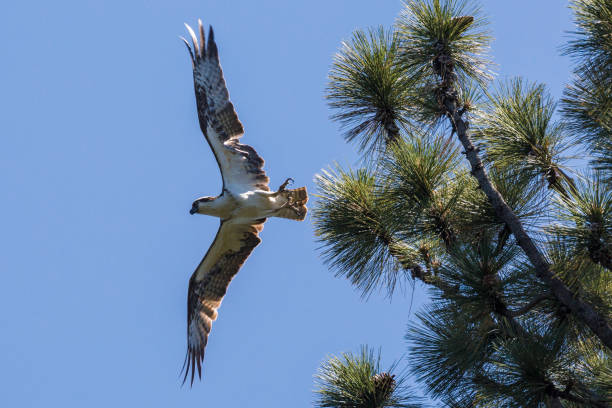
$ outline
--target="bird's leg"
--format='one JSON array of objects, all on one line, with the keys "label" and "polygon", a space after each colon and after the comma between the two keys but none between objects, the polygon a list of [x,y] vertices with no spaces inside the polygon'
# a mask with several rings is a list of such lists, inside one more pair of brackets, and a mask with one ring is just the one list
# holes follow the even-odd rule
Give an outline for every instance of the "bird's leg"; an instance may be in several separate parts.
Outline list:
[{"label": "bird's leg", "polygon": [[287,178],[279,187],[277,191],[270,193],[269,192],[270,197],[276,197],[282,193],[282,192],[286,191],[285,189],[287,185],[288,185],[294,181],[292,178]]},{"label": "bird's leg", "polygon": [[284,204],[279,207],[279,210],[283,208],[289,208],[294,211],[297,215],[301,215],[301,212],[299,208],[294,205],[293,198],[290,196],[289,196]]},{"label": "bird's leg", "polygon": [[280,192],[285,191],[286,186],[289,184],[293,183],[295,181],[291,178],[287,178],[285,181],[285,182],[282,183],[277,192]]},{"label": "bird's leg", "polygon": [[279,208],[289,207],[293,209],[295,209],[293,205],[293,198],[290,196],[286,196],[287,199]]},{"label": "bird's leg", "polygon": [[[287,199],[279,208],[280,209],[287,207],[292,209],[296,214],[300,215],[300,209],[297,207],[295,205],[294,199],[292,195],[286,193],[282,195]],[[286,191],[286,186],[294,182],[293,178],[287,178],[281,185],[278,189],[274,194],[276,196]]]}]

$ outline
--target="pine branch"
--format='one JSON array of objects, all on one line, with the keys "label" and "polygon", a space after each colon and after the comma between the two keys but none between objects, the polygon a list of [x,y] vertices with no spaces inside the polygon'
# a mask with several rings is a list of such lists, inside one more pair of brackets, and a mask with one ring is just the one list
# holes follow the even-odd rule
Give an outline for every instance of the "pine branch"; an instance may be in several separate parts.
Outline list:
[{"label": "pine branch", "polygon": [[380,190],[380,200],[386,204],[386,212],[391,215],[389,221],[396,231],[404,231],[408,229],[412,235],[436,235],[449,250],[456,240],[456,233],[453,226],[454,220],[451,215],[465,187],[458,183],[456,175],[461,160],[458,149],[449,143],[449,139],[439,134],[429,135],[421,132],[409,133],[407,139],[398,142],[389,147],[387,154],[379,161],[382,172],[381,182],[385,187]]},{"label": "pine branch", "polygon": [[[494,163],[497,167],[511,168],[514,174],[522,174],[530,179],[537,179],[561,194],[567,194],[565,190],[573,188],[573,181],[563,169],[563,163],[569,159],[562,154],[569,147],[566,141],[566,133],[561,123],[552,121],[556,105],[543,84],[530,83],[519,77],[502,83],[489,96],[489,107],[479,114],[478,120],[477,139],[483,142],[486,149],[486,161]],[[463,106],[458,112],[462,117]],[[462,106],[459,102],[456,106]]]},{"label": "pine branch", "polygon": [[[500,279],[497,273],[493,275],[486,275],[487,279],[483,279],[483,283],[489,287],[489,295],[492,307],[490,311],[499,317],[506,320],[513,332],[510,336],[530,336],[515,317],[525,313],[547,297],[548,295],[544,296],[543,299],[537,301],[522,313],[518,314],[510,310],[506,301],[496,287]],[[410,268],[412,277],[420,280],[425,284],[436,288],[441,291],[447,300],[455,299],[459,293],[459,286],[450,285],[442,279],[425,270],[419,265],[414,263],[406,266]],[[425,263],[427,263],[428,254],[422,253]],[[446,248],[452,255],[452,245]],[[442,264],[437,267],[443,269]],[[398,263],[403,264],[399,258]],[[393,250],[389,251],[393,254]]]},{"label": "pine branch", "polygon": [[523,250],[535,268],[537,276],[545,282],[551,289],[554,295],[591,329],[594,334],[612,351],[612,328],[609,322],[588,303],[578,298],[560,279],[556,278],[548,263],[524,228],[520,220],[506,203],[503,198],[495,188],[489,178],[476,149],[470,138],[468,130],[468,124],[459,112],[457,91],[455,89],[455,77],[452,72],[452,67],[448,67],[441,77],[442,83],[442,88],[440,93],[441,103],[446,109],[446,113],[458,138],[465,150],[466,156],[471,166],[473,175],[488,198],[500,219],[506,223],[512,232],[518,244]]},{"label": "pine branch", "polygon": [[346,131],[344,136],[347,141],[358,141],[361,153],[374,154],[384,152],[387,145],[400,139],[400,128],[406,129],[409,125],[408,115],[409,101],[413,86],[399,68],[396,62],[398,50],[398,37],[394,31],[378,27],[377,29],[361,30],[355,31],[351,40],[343,43],[343,46],[336,55],[329,76],[329,83],[326,93],[329,105],[335,112],[331,118],[340,122]]},{"label": "pine branch", "polygon": [[612,236],[612,190],[605,184],[603,171],[596,171],[593,176],[579,182],[569,195],[558,197],[556,201],[556,212],[562,223],[551,228],[550,231],[572,245],[578,253],[582,252],[587,254],[594,263],[599,264],[612,272],[612,246],[611,242]]},{"label": "pine branch", "polygon": [[447,113],[457,132],[458,137],[466,152],[466,156],[472,168],[472,175],[477,179],[480,186],[489,199],[497,214],[510,228],[518,243],[534,266],[537,274],[551,289],[555,296],[589,327],[593,333],[612,351],[612,328],[607,320],[594,310],[592,306],[576,297],[563,282],[555,277],[544,257],[539,251],[533,241],[525,231],[521,222],[494,187],[489,179],[475,147],[469,137],[467,124],[459,114],[456,105],[456,97],[446,97],[444,103]]},{"label": "pine branch", "polygon": [[[386,282],[390,295],[399,277],[417,279],[434,288],[436,309],[419,317],[424,326],[413,331],[415,363],[413,369],[427,385],[429,393],[453,401],[474,401],[477,406],[582,406],[607,407],[603,397],[607,381],[598,375],[612,345],[609,308],[602,296],[594,297],[584,279],[599,278],[604,269],[588,260],[584,249],[569,245],[595,271],[588,276],[555,261],[547,247],[544,255],[537,246],[543,236],[532,233],[530,219],[546,212],[542,202],[551,195],[541,188],[546,181],[557,197],[568,200],[580,190],[561,168],[563,127],[550,123],[554,106],[539,86],[516,85],[509,99],[499,100],[498,111],[491,112],[487,124],[479,123],[479,130],[489,129],[488,137],[476,141],[488,151],[482,160],[470,138],[466,113],[475,111],[465,92],[471,82],[486,89],[486,60],[483,52],[488,41],[481,29],[483,19],[465,15],[467,0],[409,0],[396,28],[402,37],[357,33],[353,42],[337,56],[328,96],[340,122],[355,126],[349,133],[374,153],[380,175],[372,174],[355,183],[358,177],[327,177],[322,203],[316,211],[317,231],[325,245],[327,261],[366,293]],[[465,165],[443,166],[444,154],[427,155],[432,144],[411,126],[437,124],[447,116],[453,131],[445,143],[457,146],[452,137],[456,132],[471,168],[472,180]],[[591,238],[587,243],[593,260],[606,268],[607,247],[598,247],[591,242],[607,244],[602,221],[588,222],[580,233]],[[392,384],[393,376],[369,375],[358,388],[364,389],[364,384]],[[585,362],[584,344],[593,349],[595,363]],[[480,240],[488,245],[486,253],[472,244]],[[428,251],[444,258],[444,267]],[[416,140],[428,147],[427,151],[412,142]],[[534,267],[527,266],[521,248]]]},{"label": "pine branch", "polygon": [[[468,122],[462,118],[466,107],[460,105],[459,88],[464,81],[466,70],[462,68],[462,62],[475,54],[479,56],[483,55],[483,47],[488,41],[484,36],[475,32],[470,38],[470,26],[458,26],[458,16],[462,14],[462,3],[456,4],[452,1],[440,2],[436,0],[431,3],[426,1],[416,1],[408,3],[405,14],[400,20],[399,28],[404,40],[403,64],[410,75],[426,84],[433,84],[429,90],[437,99],[440,107],[448,117],[452,128],[465,150],[466,157],[470,163],[473,175],[490,202],[499,218],[509,227],[517,242],[534,266],[538,277],[550,287],[554,295],[593,331],[609,349],[612,349],[612,328],[609,322],[589,304],[580,299],[559,279],[552,272],[546,260],[524,228],[520,220],[492,184],[477,151],[468,134]],[[471,70],[468,75],[481,83],[485,82],[486,77],[482,71]]]},{"label": "pine branch", "polygon": [[506,224],[505,223],[503,227],[499,232],[497,242],[497,246],[495,250],[495,255],[499,254],[504,247],[506,243],[510,236],[511,232]]},{"label": "pine branch", "polygon": [[528,303],[519,309],[514,311],[509,311],[509,314],[513,317],[517,317],[522,315],[528,312],[536,306],[541,302],[545,300],[550,299],[550,294],[543,294],[539,296],[538,296]]},{"label": "pine branch", "polygon": [[561,399],[572,402],[591,407],[600,408],[608,408],[611,406],[604,401],[593,396],[589,396],[589,398],[580,398],[575,396],[571,394],[571,389],[573,384],[569,383],[565,390],[561,391],[550,382],[545,389],[545,392],[552,398],[552,407],[564,407],[561,403]]},{"label": "pine branch", "polygon": [[612,0],[571,0],[571,7],[574,11],[575,28],[572,38],[564,48],[564,55],[570,55],[575,62],[574,71],[575,76],[564,92],[562,111],[575,135],[581,135],[581,139],[587,141],[595,157],[592,161],[596,168],[604,171],[606,183],[612,183],[612,35]]}]

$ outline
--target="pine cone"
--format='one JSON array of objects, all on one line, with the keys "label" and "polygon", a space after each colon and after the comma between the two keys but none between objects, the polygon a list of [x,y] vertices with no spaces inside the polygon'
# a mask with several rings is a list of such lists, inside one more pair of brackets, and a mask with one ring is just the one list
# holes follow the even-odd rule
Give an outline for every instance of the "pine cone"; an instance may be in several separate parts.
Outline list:
[{"label": "pine cone", "polygon": [[394,390],[396,385],[396,381],[394,379],[395,376],[385,372],[372,376],[372,382],[374,383],[376,400],[380,402],[388,400],[391,396]]}]

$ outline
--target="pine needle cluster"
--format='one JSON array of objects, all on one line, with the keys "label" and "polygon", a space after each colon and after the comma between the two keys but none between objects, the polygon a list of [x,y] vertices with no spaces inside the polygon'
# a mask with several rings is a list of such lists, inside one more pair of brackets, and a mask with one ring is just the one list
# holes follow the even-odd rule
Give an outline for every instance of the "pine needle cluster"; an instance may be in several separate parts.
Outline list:
[{"label": "pine needle cluster", "polygon": [[604,180],[608,183],[612,182],[612,117],[612,35],[612,0],[573,0],[572,5],[575,14],[576,30],[572,33],[573,37],[564,48],[564,53],[573,57],[575,64],[574,77],[565,91],[562,103],[562,110],[572,130],[586,142],[593,153],[592,163],[596,168],[604,170]]},{"label": "pine needle cluster", "polygon": [[406,376],[402,373],[394,373],[397,367],[395,364],[385,371],[381,369],[381,359],[380,352],[376,353],[370,348],[363,345],[359,354],[345,353],[339,357],[333,356],[323,363],[315,377],[317,385],[315,407],[361,408],[416,408],[420,406],[414,403],[419,400],[406,384]]}]

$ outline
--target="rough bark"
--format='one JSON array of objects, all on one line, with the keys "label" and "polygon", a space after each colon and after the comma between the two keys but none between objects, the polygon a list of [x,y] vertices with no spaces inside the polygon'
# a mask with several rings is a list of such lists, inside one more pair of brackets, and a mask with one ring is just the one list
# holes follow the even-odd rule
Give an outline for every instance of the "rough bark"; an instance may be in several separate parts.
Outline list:
[{"label": "rough bark", "polygon": [[512,232],[518,244],[523,250],[534,267],[539,278],[548,285],[555,296],[560,302],[570,309],[573,314],[584,322],[608,349],[612,350],[612,327],[605,317],[599,314],[591,305],[575,296],[563,282],[555,277],[543,255],[539,251],[535,244],[524,229],[519,219],[505,202],[488,177],[483,164],[475,147],[469,137],[467,124],[463,119],[457,108],[456,97],[448,97],[443,100],[445,108],[459,139],[465,150],[465,154],[472,168],[472,174],[478,182],[480,187],[491,203],[498,217],[505,222]]}]

